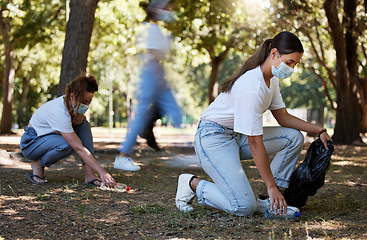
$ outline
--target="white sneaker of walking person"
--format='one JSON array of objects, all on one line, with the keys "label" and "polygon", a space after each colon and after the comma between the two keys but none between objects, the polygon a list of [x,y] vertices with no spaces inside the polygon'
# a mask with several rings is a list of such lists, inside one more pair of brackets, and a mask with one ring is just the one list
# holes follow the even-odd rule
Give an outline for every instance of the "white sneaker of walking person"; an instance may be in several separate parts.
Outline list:
[{"label": "white sneaker of walking person", "polygon": [[116,169],[131,171],[138,171],[142,168],[136,164],[130,157],[123,156],[118,156],[115,158],[114,167]]},{"label": "white sneaker of walking person", "polygon": [[[269,210],[270,212],[270,207],[271,203],[270,198],[265,199],[263,200],[259,198],[257,200],[257,207],[255,211],[255,213],[261,214],[265,214],[266,210]],[[287,206],[287,211],[299,212],[299,209],[295,207],[289,206]]]},{"label": "white sneaker of walking person", "polygon": [[196,194],[191,188],[189,185],[190,181],[194,175],[190,174],[181,174],[179,177],[178,182],[178,186],[176,196],[176,200],[175,200],[177,208],[181,211],[185,212],[189,212],[193,211],[193,207],[191,205],[192,202],[196,195]]}]

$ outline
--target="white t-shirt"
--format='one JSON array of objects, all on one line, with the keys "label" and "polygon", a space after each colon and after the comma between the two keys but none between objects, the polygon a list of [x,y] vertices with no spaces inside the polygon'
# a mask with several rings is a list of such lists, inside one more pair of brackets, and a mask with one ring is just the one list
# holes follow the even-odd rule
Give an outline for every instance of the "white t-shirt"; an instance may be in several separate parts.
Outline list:
[{"label": "white t-shirt", "polygon": [[32,116],[30,120],[30,123],[37,133],[37,136],[41,136],[52,133],[60,134],[61,132],[65,133],[69,133],[74,132],[72,125],[71,117],[69,113],[68,109],[64,101],[64,96],[61,96],[44,104],[39,108],[36,111]]},{"label": "white t-shirt", "polygon": [[138,32],[139,31],[137,43],[137,47],[141,49],[141,50],[148,49],[153,49],[161,51],[162,57],[161,56],[162,60],[164,56],[170,49],[171,45],[171,40],[170,36],[166,33],[164,33],[162,28],[158,25],[154,23],[147,22],[143,22],[139,28]]},{"label": "white t-shirt", "polygon": [[286,107],[285,106],[280,93],[278,79],[275,77],[271,78],[269,88],[266,84],[259,66],[254,69],[248,71],[239,78],[236,81],[229,92],[221,93],[217,97],[202,114],[201,119],[215,122],[232,129],[236,132],[251,136],[263,135],[263,124],[262,115],[267,110],[274,110]]}]

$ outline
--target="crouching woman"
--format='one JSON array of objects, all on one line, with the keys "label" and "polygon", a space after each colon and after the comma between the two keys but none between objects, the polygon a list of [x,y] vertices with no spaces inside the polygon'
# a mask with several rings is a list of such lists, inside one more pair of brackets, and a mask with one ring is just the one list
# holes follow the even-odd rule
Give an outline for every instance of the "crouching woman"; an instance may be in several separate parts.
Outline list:
[{"label": "crouching woman", "polygon": [[[20,146],[22,152],[25,157],[31,160],[31,165],[33,173],[26,173],[31,183],[42,184],[47,182],[44,176],[44,168],[52,165],[61,159],[66,157],[75,151],[79,156],[83,165],[85,182],[95,185],[100,185],[102,181],[106,186],[115,187],[116,183],[112,176],[97,162],[94,156],[93,141],[90,124],[85,118],[83,114],[87,111],[92,100],[94,92],[98,91],[98,83],[94,76],[81,75],[67,85],[64,95],[48,102],[42,105],[32,116],[29,123],[21,139]],[[96,176],[95,172],[99,175],[100,179]]]}]

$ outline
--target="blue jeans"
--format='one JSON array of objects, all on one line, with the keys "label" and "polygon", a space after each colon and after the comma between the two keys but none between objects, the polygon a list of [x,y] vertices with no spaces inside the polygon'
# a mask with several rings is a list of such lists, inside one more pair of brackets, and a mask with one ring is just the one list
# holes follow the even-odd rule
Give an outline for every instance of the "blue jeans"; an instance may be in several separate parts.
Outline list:
[{"label": "blue jeans", "polygon": [[[240,160],[252,159],[252,156],[247,136],[233,131],[233,130],[214,122],[202,120],[199,124],[194,143],[195,149],[201,163],[203,170],[210,176],[214,183],[202,179],[197,186],[196,193],[200,204],[209,206],[240,216],[249,216],[256,210],[256,199],[242,166]],[[290,177],[294,169],[301,151],[304,139],[303,135],[297,130],[289,128],[279,127],[264,127],[263,134],[263,141],[268,154],[276,154],[270,165],[276,184],[280,187],[288,187]]]},{"label": "blue jeans", "polygon": [[[25,127],[24,129],[25,131],[21,138],[20,144],[20,148],[22,152],[25,157],[31,160],[40,160],[43,166],[47,166],[48,167],[55,163],[61,159],[68,156],[75,151],[72,148],[65,140],[60,134],[49,134],[38,137],[36,132],[34,128],[30,127]],[[84,147],[88,149],[94,157],[93,137],[92,136],[90,124],[86,119],[81,124],[75,127],[74,130],[77,135],[80,139]],[[83,165],[85,164],[81,159]]]},{"label": "blue jeans", "polygon": [[181,122],[182,118],[180,107],[178,106],[174,97],[164,78],[164,69],[157,61],[149,61],[144,65],[141,77],[142,82],[141,83],[138,95],[138,103],[134,118],[129,123],[129,127],[125,142],[122,144],[118,150],[126,154],[130,154],[136,143],[136,138],[146,126],[153,114],[150,110],[152,105],[156,104],[161,115],[170,114],[173,120],[174,126],[179,126]]}]

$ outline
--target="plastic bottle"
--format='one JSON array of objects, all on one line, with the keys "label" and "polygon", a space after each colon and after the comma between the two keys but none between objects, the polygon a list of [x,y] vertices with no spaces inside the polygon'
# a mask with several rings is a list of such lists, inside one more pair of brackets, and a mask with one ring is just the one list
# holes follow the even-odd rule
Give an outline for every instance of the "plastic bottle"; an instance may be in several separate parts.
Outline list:
[{"label": "plastic bottle", "polygon": [[104,185],[104,183],[101,183],[100,189],[101,188],[102,190],[106,190],[118,192],[123,192],[130,191],[131,189],[130,187],[126,185],[121,183],[117,183],[116,187],[115,188],[111,188]]},{"label": "plastic bottle", "polygon": [[286,215],[283,211],[283,214],[280,215],[279,212],[279,208],[277,214],[274,213],[274,209],[273,211],[270,211],[268,208],[265,212],[265,218],[268,219],[297,219],[300,217],[300,213],[299,209],[295,207],[289,207],[291,206],[287,207],[287,211]]}]

